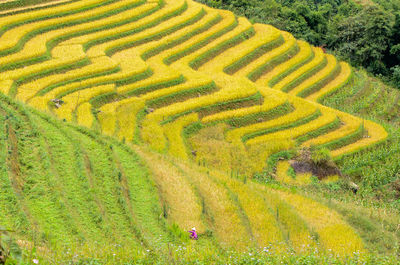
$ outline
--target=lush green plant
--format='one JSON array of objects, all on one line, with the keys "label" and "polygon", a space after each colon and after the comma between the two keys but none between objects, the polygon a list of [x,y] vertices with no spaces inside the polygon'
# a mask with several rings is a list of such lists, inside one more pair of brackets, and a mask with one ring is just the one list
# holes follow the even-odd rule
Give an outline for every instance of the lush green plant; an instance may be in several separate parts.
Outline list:
[{"label": "lush green plant", "polygon": [[311,155],[311,159],[315,165],[322,165],[326,164],[331,161],[332,161],[332,158],[329,149],[323,148],[322,148],[312,151]]}]

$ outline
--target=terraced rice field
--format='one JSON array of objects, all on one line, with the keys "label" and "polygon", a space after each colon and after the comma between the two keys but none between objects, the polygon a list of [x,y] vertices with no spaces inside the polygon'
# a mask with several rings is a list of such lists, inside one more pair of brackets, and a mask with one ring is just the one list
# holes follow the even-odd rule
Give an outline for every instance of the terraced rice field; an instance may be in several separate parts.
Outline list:
[{"label": "terraced rice field", "polygon": [[[213,9],[190,0],[88,0],[67,2],[48,8],[42,8],[0,17],[0,90],[4,95],[3,103],[12,98],[67,121],[113,136],[126,143],[146,144],[156,151],[169,154],[180,159],[181,167],[169,163],[174,180],[166,179],[162,168],[151,166],[157,186],[170,210],[164,210],[164,217],[186,229],[189,224],[195,224],[201,230],[211,229],[220,244],[237,247],[274,245],[276,249],[291,247],[297,251],[315,247],[341,254],[363,251],[362,241],[337,214],[308,199],[282,191],[271,192],[258,185],[247,186],[218,172],[214,174],[196,173],[182,161],[193,160],[201,163],[206,146],[195,138],[221,128],[220,133],[210,136],[218,138],[220,159],[230,157],[229,151],[239,150],[249,156],[259,154],[251,171],[262,170],[268,157],[277,152],[297,146],[323,146],[329,148],[336,160],[386,140],[388,133],[380,125],[320,104],[321,100],[345,85],[352,77],[351,67],[328,54],[268,25],[254,24],[227,11]],[[61,153],[57,140],[70,141],[69,137],[82,138],[82,145],[70,144],[66,148],[72,154],[80,154],[76,162],[85,178],[80,180],[67,175],[61,184],[58,175],[75,170],[62,170],[57,162],[48,169],[56,172],[39,182],[72,192],[46,195],[62,198],[60,203],[48,205],[43,197],[27,198],[21,196],[23,179],[8,184],[8,189],[14,189],[20,209],[6,207],[12,211],[20,210],[19,220],[8,220],[12,228],[18,223],[25,227],[34,224],[45,237],[54,233],[93,240],[100,234],[124,239],[129,231],[138,235],[132,240],[139,244],[165,234],[167,225],[158,223],[155,213],[151,222],[141,222],[151,213],[149,201],[158,202],[157,194],[150,183],[141,179],[131,165],[137,163],[136,155],[117,144],[109,151],[107,142],[68,127],[65,132],[57,128],[59,123],[46,120],[38,113],[22,116],[10,102],[1,108],[11,115],[10,126],[21,126],[29,137],[34,123],[45,137],[36,147],[20,146],[27,151],[30,147],[48,153],[56,161]],[[185,200],[196,213],[191,217],[175,208],[176,196],[181,190],[190,190]],[[66,214],[82,207],[74,201],[75,196],[91,202],[74,216]],[[48,215],[35,219],[35,210],[43,206],[49,207]],[[74,186],[91,189],[90,199],[87,194],[74,193]],[[28,167],[14,170],[34,171],[34,177],[43,169]],[[319,219],[317,215],[325,213],[332,217],[328,223]],[[115,163],[121,171],[117,184],[113,170]],[[234,230],[241,240],[229,237],[228,229]],[[57,216],[55,223],[45,223],[51,216]],[[311,236],[311,230],[319,235],[319,242]],[[299,220],[299,230],[295,230],[293,220]],[[276,217],[276,208],[282,209],[282,216]],[[132,196],[139,196],[141,200],[128,200]],[[342,234],[347,234],[346,240],[340,240]],[[42,165],[50,167],[51,160]],[[119,222],[117,230],[112,222]],[[40,158],[40,152],[31,154]],[[98,192],[107,195],[97,197]],[[89,221],[94,215],[97,221]],[[316,211],[307,212],[307,207]]]}]

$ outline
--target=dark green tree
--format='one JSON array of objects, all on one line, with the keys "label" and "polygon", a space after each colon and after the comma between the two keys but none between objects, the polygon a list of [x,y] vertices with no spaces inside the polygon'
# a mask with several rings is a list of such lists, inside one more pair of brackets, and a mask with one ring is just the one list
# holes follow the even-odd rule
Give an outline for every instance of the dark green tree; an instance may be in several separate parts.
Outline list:
[{"label": "dark green tree", "polygon": [[389,48],[389,45],[391,41],[392,30],[394,23],[394,16],[388,12],[375,5],[363,7],[361,12],[353,16],[344,19],[338,22],[336,30],[336,38],[333,42],[333,46],[339,53],[342,57],[350,59],[353,64],[366,67],[370,71],[376,74],[385,74],[387,70],[384,60],[385,54]]}]

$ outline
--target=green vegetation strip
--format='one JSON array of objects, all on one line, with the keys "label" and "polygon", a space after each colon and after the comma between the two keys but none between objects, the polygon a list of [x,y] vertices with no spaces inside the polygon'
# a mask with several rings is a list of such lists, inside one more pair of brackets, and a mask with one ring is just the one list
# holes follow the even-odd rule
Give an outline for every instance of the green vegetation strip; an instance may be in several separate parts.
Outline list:
[{"label": "green vegetation strip", "polygon": [[[7,101],[8,105],[6,111],[19,119],[10,119],[10,126],[9,145],[18,152],[11,152],[11,163],[16,163],[16,166],[10,165],[19,169],[14,171],[14,181],[18,181],[19,185],[24,185],[17,188],[23,202],[22,202],[29,212],[29,217],[40,229],[40,238],[52,242],[56,242],[61,239],[68,239],[72,240],[77,239],[77,230],[76,226],[68,212],[65,197],[60,193],[58,181],[51,172],[51,162],[49,159],[49,154],[46,150],[45,146],[45,142],[37,127],[26,110],[21,105]],[[3,96],[1,96],[3,100],[8,100]],[[18,129],[18,134],[14,133]]]},{"label": "green vegetation strip", "polygon": [[[168,239],[165,220],[162,216],[157,189],[149,174],[149,171],[143,163],[139,156],[127,146],[120,142],[110,137],[105,138],[101,135],[83,127],[76,127],[69,125],[73,129],[97,142],[101,145],[105,153],[114,154],[114,158],[111,160],[115,163],[114,159],[118,158],[122,170],[125,176],[130,176],[127,177],[129,192],[128,196],[132,205],[134,213],[134,217],[137,223],[137,229],[143,234],[142,238],[152,244],[147,246],[156,246]],[[120,183],[122,176],[114,169],[112,174],[114,182]],[[120,206],[126,211],[127,204],[119,202]],[[116,191],[121,195],[121,184],[118,184]],[[99,169],[103,170],[103,168],[100,163]]]},{"label": "green vegetation strip", "polygon": [[10,124],[9,119],[14,119],[19,118],[14,116],[11,112],[7,112],[3,107],[4,103],[1,96],[0,103],[0,208],[2,209],[0,212],[0,218],[2,227],[11,230],[21,229],[23,231],[28,234],[30,225],[26,215],[22,209],[20,196],[14,188],[8,172],[9,168],[7,164],[7,157],[11,147],[7,145],[9,136],[8,132]]},{"label": "green vegetation strip", "polygon": [[107,242],[108,238],[101,238],[102,233],[106,230],[105,218],[101,213],[100,208],[96,204],[92,192],[86,192],[91,190],[90,184],[85,167],[84,160],[82,153],[82,148],[77,140],[73,139],[61,126],[57,126],[49,120],[44,119],[39,116],[34,116],[33,119],[40,128],[41,133],[46,140],[52,165],[53,171],[57,178],[61,183],[60,187],[68,200],[69,210],[77,226],[78,231],[87,239],[94,239],[100,242],[104,240]]}]

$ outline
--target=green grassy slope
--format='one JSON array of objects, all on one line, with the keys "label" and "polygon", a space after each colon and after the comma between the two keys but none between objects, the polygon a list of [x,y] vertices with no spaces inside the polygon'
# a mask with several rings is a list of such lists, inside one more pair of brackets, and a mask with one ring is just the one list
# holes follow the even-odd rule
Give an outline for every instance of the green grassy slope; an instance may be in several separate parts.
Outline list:
[{"label": "green grassy slope", "polygon": [[2,225],[8,229],[18,231],[19,235],[40,244],[44,242],[49,246],[61,247],[86,242],[100,244],[127,244],[135,249],[157,245],[161,238],[168,240],[169,236],[161,210],[157,190],[150,177],[149,172],[136,154],[124,145],[86,130],[67,125],[48,116],[28,109],[1,95],[0,103],[1,121],[1,189],[1,209]]},{"label": "green grassy slope", "polygon": [[338,162],[344,173],[352,177],[363,185],[365,194],[372,193],[382,199],[386,199],[394,205],[400,206],[399,193],[395,191],[393,185],[400,180],[400,120],[399,116],[400,112],[400,91],[386,86],[381,82],[369,76],[364,71],[358,71],[350,84],[340,88],[337,92],[323,100],[323,104],[382,124],[389,133],[388,139],[382,143],[355,154],[344,157]]}]

